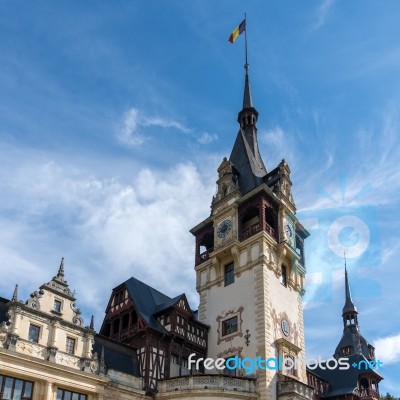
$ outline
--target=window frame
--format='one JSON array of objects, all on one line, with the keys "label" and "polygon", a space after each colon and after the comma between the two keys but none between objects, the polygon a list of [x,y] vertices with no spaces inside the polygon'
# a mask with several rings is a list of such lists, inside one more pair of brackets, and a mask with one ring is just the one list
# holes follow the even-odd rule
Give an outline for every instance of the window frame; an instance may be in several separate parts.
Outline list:
[{"label": "window frame", "polygon": [[[40,336],[41,330],[41,326],[30,323],[28,331],[28,341],[34,343],[39,343]],[[32,334],[32,333],[35,329],[36,330],[36,334],[34,338]]]},{"label": "window frame", "polygon": [[224,265],[224,285],[225,287],[230,285],[234,283],[235,281],[234,263],[233,261],[229,263]]},{"label": "window frame", "polygon": [[[67,335],[66,340],[65,352],[70,355],[75,355],[76,345],[76,339],[72,337],[68,336]],[[71,346],[72,344],[72,348]]]},{"label": "window frame", "polygon": [[[54,299],[53,306],[53,311],[59,313],[61,313],[62,307],[62,301],[58,299]],[[56,306],[57,303],[57,308]],[[59,304],[59,308],[58,306]]]},{"label": "window frame", "polygon": [[67,399],[65,396],[66,393],[70,393],[70,397],[67,398],[72,399],[74,399],[74,395],[78,395],[78,400],[88,400],[88,395],[82,393],[76,392],[74,392],[71,390],[60,388],[58,387],[57,389],[56,400],[63,400]]},{"label": "window frame", "polygon": [[[225,337],[236,333],[239,329],[239,325],[238,316],[236,315],[229,318],[222,320],[222,337]],[[232,325],[230,322],[234,321],[232,320],[235,320],[235,325]],[[233,330],[231,329],[236,328]]]},{"label": "window frame", "polygon": [[24,400],[32,400],[33,398],[34,386],[34,382],[1,374],[0,375],[0,394],[3,395],[4,393],[6,383],[11,381],[10,392],[10,398],[13,399],[15,394],[16,386],[16,382],[22,382],[22,386],[20,388],[20,398]]}]

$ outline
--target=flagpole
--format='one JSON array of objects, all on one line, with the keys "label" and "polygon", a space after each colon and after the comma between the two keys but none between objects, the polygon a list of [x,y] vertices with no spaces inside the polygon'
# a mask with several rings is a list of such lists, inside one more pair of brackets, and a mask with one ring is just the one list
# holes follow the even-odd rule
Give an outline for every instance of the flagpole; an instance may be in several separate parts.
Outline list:
[{"label": "flagpole", "polygon": [[245,12],[244,16],[245,14],[245,66],[246,74],[248,74],[248,66],[249,68],[248,62],[248,58],[247,41],[247,17]]}]

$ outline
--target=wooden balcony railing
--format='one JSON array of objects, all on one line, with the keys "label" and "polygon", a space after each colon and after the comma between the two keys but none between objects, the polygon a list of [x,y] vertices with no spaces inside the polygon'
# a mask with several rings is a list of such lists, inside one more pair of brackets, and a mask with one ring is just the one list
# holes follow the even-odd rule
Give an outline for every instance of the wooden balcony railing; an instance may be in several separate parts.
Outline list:
[{"label": "wooden balcony railing", "polygon": [[[261,227],[260,223],[256,223],[240,233],[240,240],[242,241],[254,235],[262,230],[262,225]],[[275,232],[274,230],[269,224],[265,223],[265,231],[272,237],[276,239]]]},{"label": "wooden balcony railing", "polygon": [[352,392],[361,399],[363,400],[374,399],[379,399],[380,397],[379,393],[375,390],[371,388],[366,388],[368,389],[356,389]]}]

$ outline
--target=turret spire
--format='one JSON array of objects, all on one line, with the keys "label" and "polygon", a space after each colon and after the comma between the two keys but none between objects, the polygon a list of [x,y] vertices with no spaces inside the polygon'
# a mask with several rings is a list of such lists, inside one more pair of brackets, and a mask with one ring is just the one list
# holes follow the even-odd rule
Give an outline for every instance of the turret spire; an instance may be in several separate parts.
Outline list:
[{"label": "turret spire", "polygon": [[346,260],[345,258],[345,304],[343,308],[342,314],[345,327],[347,325],[356,325],[358,324],[357,317],[357,313],[358,315],[357,309],[353,302],[351,295],[350,287],[347,269]]},{"label": "turret spire", "polygon": [[64,257],[62,257],[61,260],[58,272],[56,276],[53,279],[59,282],[64,283],[66,284],[67,282],[64,277],[65,277],[64,270]]},{"label": "turret spire", "polygon": [[15,287],[13,294],[12,299],[11,301],[16,302],[18,299],[18,284],[16,284]]},{"label": "turret spire", "polygon": [[248,108],[253,108],[253,104],[250,86],[248,72],[248,66],[246,63],[245,85],[244,90],[243,105],[243,109]]}]

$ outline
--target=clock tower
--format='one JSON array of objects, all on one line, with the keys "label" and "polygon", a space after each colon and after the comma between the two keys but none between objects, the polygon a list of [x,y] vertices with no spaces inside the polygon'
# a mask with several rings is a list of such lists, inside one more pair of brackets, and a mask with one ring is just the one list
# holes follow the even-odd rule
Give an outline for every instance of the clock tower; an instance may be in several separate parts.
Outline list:
[{"label": "clock tower", "polygon": [[[211,215],[191,230],[196,239],[195,269],[197,290],[200,296],[199,320],[210,326],[208,341],[208,356],[215,359],[235,357],[268,360],[283,357],[285,368],[275,370],[266,368],[252,371],[238,368],[224,372],[241,376],[256,375],[261,399],[283,398],[287,396],[280,389],[285,382],[291,381],[300,387],[307,382],[305,365],[292,365],[294,360],[305,356],[303,309],[304,282],[305,274],[304,240],[309,234],[296,217],[296,210],[291,190],[290,168],[284,160],[274,169],[267,172],[258,147],[257,132],[258,113],[253,104],[247,67],[246,69],[242,110],[238,113],[239,130],[229,159],[224,158],[218,169],[217,192],[212,200]],[[298,393],[291,398],[306,398]]]}]

